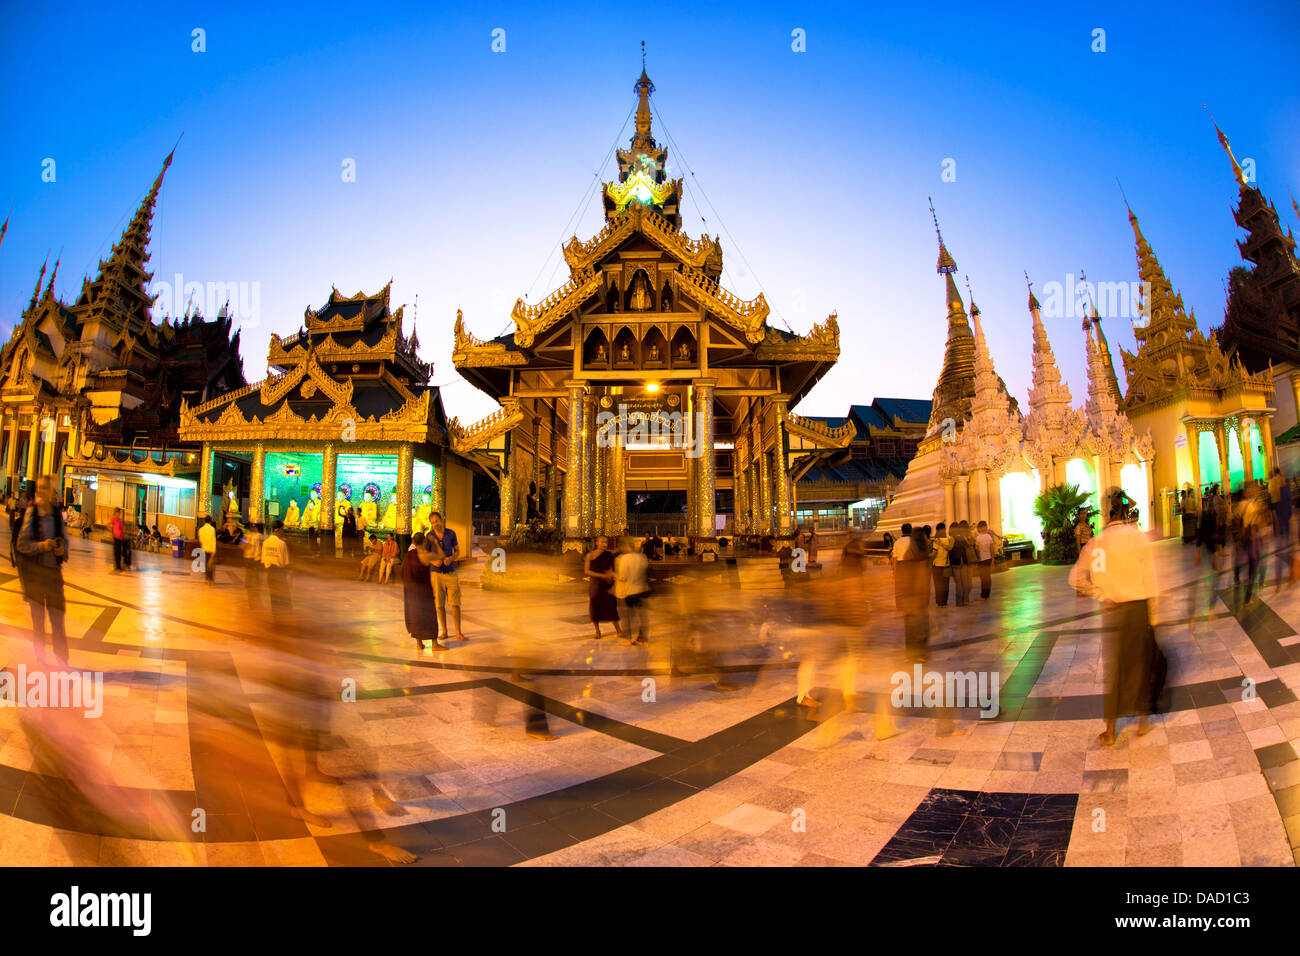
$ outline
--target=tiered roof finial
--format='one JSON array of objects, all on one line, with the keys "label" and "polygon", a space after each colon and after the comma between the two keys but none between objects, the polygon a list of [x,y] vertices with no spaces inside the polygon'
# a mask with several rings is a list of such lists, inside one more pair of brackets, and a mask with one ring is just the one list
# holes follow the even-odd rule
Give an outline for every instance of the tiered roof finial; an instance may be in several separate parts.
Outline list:
[{"label": "tiered roof finial", "polygon": [[930,202],[930,208],[939,246],[939,255],[937,263],[937,273],[945,276],[946,282],[946,293],[948,312],[950,320],[959,315],[964,317],[966,313],[963,301],[955,284],[953,275],[957,270],[957,264],[947,249],[941,234],[931,197]]},{"label": "tiered roof finial", "polygon": [[1203,105],[1215,128],[1219,142],[1227,154],[1233,169],[1234,177],[1242,188],[1250,188],[1250,183],[1243,170],[1236,159],[1231,149],[1228,138],[1217,125],[1205,104]]},{"label": "tiered roof finial", "polygon": [[1029,277],[1026,269],[1024,273],[1026,280],[1029,295],[1028,302],[1028,307],[1035,318],[1035,322],[1038,323],[1038,313],[1041,307],[1032,289],[1032,283]]},{"label": "tiered roof finial", "polygon": [[635,121],[636,131],[632,141],[633,150],[641,148],[655,149],[657,145],[651,131],[652,119],[649,101],[649,95],[656,91],[654,85],[648,76],[645,65],[645,43],[641,42],[642,49],[643,69],[633,89],[639,95]]},{"label": "tiered roof finial", "polygon": [[41,268],[41,269],[26,311],[31,313],[35,308],[40,299],[41,290],[48,264],[48,254]]},{"label": "tiered roof finial", "polygon": [[55,280],[61,260],[61,256],[55,260],[57,261],[51,273],[47,287],[43,298],[53,297],[54,292]]}]

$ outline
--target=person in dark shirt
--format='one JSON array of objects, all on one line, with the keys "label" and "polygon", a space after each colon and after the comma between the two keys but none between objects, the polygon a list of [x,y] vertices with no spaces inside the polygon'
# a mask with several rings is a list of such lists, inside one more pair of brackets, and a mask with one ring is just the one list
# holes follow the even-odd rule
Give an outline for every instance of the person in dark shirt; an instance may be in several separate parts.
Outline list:
[{"label": "person in dark shirt", "polygon": [[37,480],[35,502],[27,509],[16,545],[23,567],[22,579],[25,597],[29,604],[33,623],[33,640],[38,661],[45,664],[45,616],[49,617],[54,652],[59,661],[67,666],[69,655],[64,621],[65,605],[61,567],[67,558],[67,545],[62,515],[55,501],[55,479],[50,475]]}]

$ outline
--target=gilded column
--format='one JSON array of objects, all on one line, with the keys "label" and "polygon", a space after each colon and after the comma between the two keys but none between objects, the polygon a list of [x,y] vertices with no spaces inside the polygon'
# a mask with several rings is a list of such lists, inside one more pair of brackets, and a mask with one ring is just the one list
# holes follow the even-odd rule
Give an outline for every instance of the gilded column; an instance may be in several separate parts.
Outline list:
[{"label": "gilded column", "polygon": [[696,461],[700,470],[699,483],[699,499],[698,532],[701,537],[708,539],[716,538],[716,459],[714,445],[714,384],[710,382],[696,384],[697,402],[696,420],[700,430],[696,446],[700,456]]},{"label": "gilded column", "polygon": [[583,385],[568,382],[568,448],[567,461],[568,469],[565,481],[564,520],[567,539],[577,539],[583,536],[582,517],[584,480],[582,472],[584,413]]},{"label": "gilded column", "polygon": [[[541,420],[539,416],[534,416],[533,423],[533,454],[531,483],[534,494],[540,495],[542,486],[541,434]],[[540,512],[541,506],[541,501],[537,500],[537,507]]]},{"label": "gilded column", "polygon": [[554,464],[546,464],[545,469],[545,477],[546,493],[544,501],[544,521],[547,526],[554,526],[556,522],[556,514],[557,494],[556,483],[559,472]]},{"label": "gilded column", "polygon": [[515,452],[514,435],[508,436],[509,448],[506,455],[499,482],[499,501],[500,505],[499,534],[503,537],[509,537],[514,526],[514,485],[516,456]]},{"label": "gilded column", "polygon": [[445,446],[438,445],[436,451],[436,459],[434,463],[434,470],[431,497],[431,510],[437,510],[446,521],[446,487],[445,472],[447,457],[447,450]]},{"label": "gilded column", "polygon": [[1214,431],[1219,458],[1220,472],[1220,491],[1224,493],[1231,493],[1231,481],[1229,473],[1229,454],[1227,436],[1227,431],[1224,420],[1215,421]]},{"label": "gilded column", "polygon": [[594,448],[594,479],[593,502],[595,506],[593,530],[596,535],[608,534],[608,514],[609,450],[604,436],[598,432]]},{"label": "gilded column", "polygon": [[742,464],[747,451],[739,441],[733,449],[733,531],[737,534],[743,534],[747,532],[747,502],[746,477]]},{"label": "gilded column", "polygon": [[784,424],[787,407],[786,400],[778,400],[772,405],[773,427],[773,453],[776,506],[776,534],[785,538],[794,534],[794,504],[790,479],[786,467],[786,458],[785,449],[786,437]]},{"label": "gilded column", "polygon": [[[398,495],[396,525],[396,532],[403,547],[408,543],[412,530],[414,445],[409,442],[403,442],[398,448],[398,466],[397,484]],[[326,446],[327,462],[333,455],[333,444]],[[326,466],[332,474],[334,462]]]},{"label": "gilded column", "polygon": [[596,533],[597,507],[595,496],[597,468],[595,414],[597,405],[593,395],[584,395],[584,432],[582,445],[583,451],[583,484],[581,501],[583,536],[590,537]]},{"label": "gilded column", "polygon": [[1253,443],[1251,439],[1251,420],[1247,418],[1240,418],[1237,424],[1237,432],[1239,447],[1243,464],[1244,481],[1247,485],[1254,480],[1253,457]]},{"label": "gilded column", "polygon": [[211,506],[212,466],[213,450],[210,443],[204,443],[201,452],[201,464],[199,482],[196,493],[195,510],[195,518],[211,516]]},{"label": "gilded column", "polygon": [[1194,422],[1186,422],[1184,428],[1187,440],[1193,481],[1192,483],[1198,500],[1201,496],[1203,483],[1200,468],[1199,443],[1199,431]]},{"label": "gilded column", "polygon": [[[749,460],[747,469],[748,477],[747,483],[750,501],[750,534],[763,534],[763,527],[761,501],[762,474],[758,459],[759,451],[759,444],[755,441],[751,446],[749,453]],[[755,430],[751,428],[751,435]]]},{"label": "gilded column", "polygon": [[759,459],[760,487],[760,507],[761,513],[760,534],[768,534],[774,531],[772,518],[773,510],[772,482],[770,453],[765,450],[760,452]]},{"label": "gilded column", "polygon": [[6,464],[6,475],[10,479],[9,483],[12,487],[18,474],[19,429],[18,418],[16,414],[10,418],[9,427],[9,446]]},{"label": "gilded column", "polygon": [[[260,441],[255,444],[251,469],[249,504],[249,522],[258,523],[263,522],[264,499],[266,482],[265,477],[266,456],[265,443]],[[326,481],[322,481],[322,496],[326,485]],[[325,513],[323,509],[322,520]]]},{"label": "gilded column", "polygon": [[1272,475],[1275,459],[1275,452],[1271,429],[1271,416],[1265,415],[1260,417],[1259,426],[1261,441],[1261,454],[1266,480]]},{"label": "gilded column", "polygon": [[54,473],[55,467],[55,455],[57,447],[59,433],[57,412],[48,412],[41,422],[42,441],[41,458],[40,466],[42,475],[49,475]]},{"label": "gilded column", "polygon": [[40,437],[40,422],[43,415],[42,410],[36,409],[29,431],[29,441],[26,471],[26,478],[30,481],[35,479],[39,474],[39,464],[38,453]]},{"label": "gilded column", "polygon": [[[337,489],[337,447],[332,441],[324,446],[322,457],[321,530],[325,532],[332,532],[336,525]],[[399,473],[399,508],[401,503],[401,477]],[[260,487],[256,493],[260,502],[262,493]],[[407,533],[409,533],[409,505],[407,509],[408,521]],[[401,455],[399,451],[399,470],[401,466]],[[254,472],[255,478],[258,472],[255,467]],[[401,527],[399,514],[399,532]]]}]

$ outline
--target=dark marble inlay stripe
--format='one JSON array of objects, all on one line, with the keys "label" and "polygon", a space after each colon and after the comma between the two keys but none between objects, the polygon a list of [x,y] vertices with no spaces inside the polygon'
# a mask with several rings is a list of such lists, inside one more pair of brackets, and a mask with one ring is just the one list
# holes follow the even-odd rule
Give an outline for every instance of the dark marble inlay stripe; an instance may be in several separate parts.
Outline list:
[{"label": "dark marble inlay stripe", "polygon": [[[714,785],[781,749],[819,725],[796,706],[793,698],[699,741],[688,742],[660,757],[561,790],[503,805],[505,832],[493,832],[494,813],[488,809],[380,831],[385,838],[421,857],[417,865],[503,866],[517,863],[589,840],[669,806]],[[317,844],[330,865],[380,865],[380,858],[366,851],[363,835],[317,836]],[[833,717],[840,705],[829,695],[818,718]]]}]

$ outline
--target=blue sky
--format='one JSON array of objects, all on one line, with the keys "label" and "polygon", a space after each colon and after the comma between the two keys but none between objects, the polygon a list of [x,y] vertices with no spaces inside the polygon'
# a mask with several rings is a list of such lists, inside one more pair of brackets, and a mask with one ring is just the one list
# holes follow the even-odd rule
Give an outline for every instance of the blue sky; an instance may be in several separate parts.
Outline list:
[{"label": "blue sky", "polygon": [[[244,329],[243,356],[250,381],[264,376],[268,334],[293,332],[335,284],[347,294],[393,281],[396,302],[418,303],[418,333],[450,411],[466,421],[491,411],[487,399],[459,380],[449,359],[456,308],[481,338],[505,332],[516,296],[539,300],[565,279],[558,243],[601,228],[595,180],[615,175],[608,154],[631,108],[645,39],[660,141],[671,135],[670,163],[686,180],[686,231],[721,234],[730,288],[746,298],[764,290],[775,316],[801,332],[837,309],[842,331],[842,361],[800,407],[808,414],[837,414],[876,395],[928,397],[941,366],[945,315],[927,196],[933,196],[947,243],[980,303],[996,367],[1023,404],[1032,369],[1023,269],[1042,287],[1084,269],[1094,282],[1136,281],[1133,244],[1117,177],[1168,273],[1206,329],[1222,320],[1225,274],[1239,260],[1231,211],[1237,191],[1202,104],[1208,104],[1240,158],[1253,158],[1260,185],[1295,229],[1288,190],[1300,193],[1300,93],[1294,80],[1300,9],[1295,3],[943,6],[695,3],[647,5],[561,4],[279,6],[5,5],[0,14],[1,211],[11,222],[0,256],[0,329],[17,319],[45,256],[63,256],[57,291],[69,302],[120,233],[182,132],[155,219],[152,266],[158,280],[258,283],[260,317]],[[1086,382],[1078,320],[1054,316],[1047,324],[1063,373],[1081,402]],[[1127,319],[1107,323],[1113,348],[1134,343]],[[206,53],[192,52],[193,29],[205,30]],[[56,182],[41,181],[44,159],[55,159]],[[356,182],[341,181],[344,160],[355,160]],[[944,159],[955,160],[956,181],[941,181]],[[793,30],[805,30],[806,52],[792,51]],[[1105,29],[1105,53],[1091,51],[1096,28]],[[505,52],[491,51],[496,28],[505,30]]]}]

